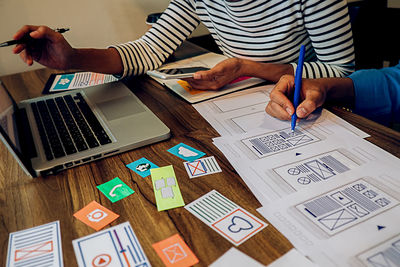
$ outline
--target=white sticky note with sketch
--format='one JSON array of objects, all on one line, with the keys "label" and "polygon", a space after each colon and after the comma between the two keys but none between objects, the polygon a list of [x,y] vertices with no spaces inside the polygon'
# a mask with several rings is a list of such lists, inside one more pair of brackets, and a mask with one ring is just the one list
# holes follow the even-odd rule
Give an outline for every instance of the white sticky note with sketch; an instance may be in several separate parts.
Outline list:
[{"label": "white sticky note with sketch", "polygon": [[221,194],[217,190],[213,190],[196,200],[185,206],[186,209],[233,244],[237,246],[241,244],[259,232],[267,226],[267,224],[256,217]]},{"label": "white sticky note with sketch", "polygon": [[18,266],[46,266],[63,267],[63,259],[59,221],[55,221],[50,223],[16,232],[10,233],[8,248],[8,253],[6,265],[7,267]]},{"label": "white sticky note with sketch", "polygon": [[183,163],[187,172],[189,176],[189,178],[194,178],[206,175],[217,173],[222,171],[217,162],[214,156],[210,156],[212,157],[203,158],[193,161],[189,162],[185,162]]}]

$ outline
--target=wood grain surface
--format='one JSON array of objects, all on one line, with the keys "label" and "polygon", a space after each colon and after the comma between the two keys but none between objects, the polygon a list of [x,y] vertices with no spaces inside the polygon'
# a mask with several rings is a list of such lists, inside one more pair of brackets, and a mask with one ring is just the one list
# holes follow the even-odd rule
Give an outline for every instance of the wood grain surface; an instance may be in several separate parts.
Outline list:
[{"label": "wood grain surface", "polygon": [[[171,129],[172,136],[168,140],[76,167],[49,177],[29,178],[22,170],[4,145],[0,142],[0,265],[6,261],[9,233],[51,222],[56,220],[60,220],[64,266],[77,266],[72,244],[73,240],[96,232],[80,221],[74,218],[73,214],[94,200],[121,216],[111,224],[112,226],[129,221],[150,261],[153,266],[164,266],[152,247],[152,244],[179,233],[201,262],[195,266],[207,266],[223,254],[233,245],[182,207],[158,213],[150,177],[143,178],[124,166],[138,159],[144,157],[159,166],[173,165],[183,198],[187,205],[209,191],[215,189],[236,203],[265,221],[256,211],[260,204],[220,151],[212,143],[212,138],[218,136],[217,132],[204,120],[192,106],[156,82],[145,77],[138,77],[126,83],[140,99]],[[271,225],[269,226],[237,248],[263,264],[268,264],[287,252],[293,245]],[[194,179],[189,179],[181,159],[166,151],[181,142],[215,157],[223,172]],[[35,71],[0,77],[17,101],[39,96],[50,74],[57,72],[49,69],[41,69]],[[400,153],[400,134],[349,112],[333,108],[332,111],[361,129],[371,134],[370,141],[399,157]],[[113,204],[95,187],[116,177],[117,176],[136,192],[131,195]]]}]

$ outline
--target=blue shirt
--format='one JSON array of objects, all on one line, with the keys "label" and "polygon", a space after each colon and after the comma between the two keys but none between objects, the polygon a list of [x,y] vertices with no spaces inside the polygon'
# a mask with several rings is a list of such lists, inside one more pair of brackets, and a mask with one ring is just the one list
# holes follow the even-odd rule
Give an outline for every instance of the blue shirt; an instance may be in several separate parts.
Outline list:
[{"label": "blue shirt", "polygon": [[400,123],[400,63],[393,67],[378,69],[359,70],[349,76],[353,81],[355,93],[355,108],[353,111],[358,114],[385,125],[389,126],[393,123]]}]

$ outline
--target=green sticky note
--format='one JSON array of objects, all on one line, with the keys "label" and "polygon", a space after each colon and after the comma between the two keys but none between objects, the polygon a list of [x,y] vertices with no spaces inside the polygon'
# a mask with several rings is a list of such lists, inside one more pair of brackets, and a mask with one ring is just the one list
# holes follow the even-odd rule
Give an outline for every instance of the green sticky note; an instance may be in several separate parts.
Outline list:
[{"label": "green sticky note", "polygon": [[122,199],[134,193],[134,191],[117,177],[105,183],[98,186],[96,187],[113,203]]},{"label": "green sticky note", "polygon": [[180,189],[177,182],[173,167],[172,165],[163,167],[150,169],[153,186],[158,211],[161,211],[183,206],[185,205],[184,201],[181,194]]}]

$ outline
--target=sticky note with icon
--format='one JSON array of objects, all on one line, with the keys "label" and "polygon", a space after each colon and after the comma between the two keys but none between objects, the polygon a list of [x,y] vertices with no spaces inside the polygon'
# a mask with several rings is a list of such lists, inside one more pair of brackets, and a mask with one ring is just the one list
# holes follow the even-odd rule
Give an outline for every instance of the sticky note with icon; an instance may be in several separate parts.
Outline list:
[{"label": "sticky note with icon", "polygon": [[181,194],[180,189],[177,182],[172,164],[168,166],[151,169],[151,174],[154,192],[158,211],[161,211],[183,206],[185,205],[184,201]]},{"label": "sticky note with icon", "polygon": [[150,175],[150,169],[154,168],[158,168],[158,166],[147,159],[143,157],[143,158],[140,159],[126,165],[126,167],[127,167],[138,174],[142,177],[144,178]]},{"label": "sticky note with icon", "polygon": [[184,241],[178,233],[166,239],[152,245],[155,250],[164,263],[168,267],[181,267],[192,266],[200,262]]},{"label": "sticky note with icon", "polygon": [[76,212],[73,216],[97,231],[101,229],[115,220],[119,217],[119,215],[106,208],[95,201],[91,201],[87,206]]},{"label": "sticky note with icon", "polygon": [[198,150],[187,145],[183,143],[181,143],[167,150],[170,153],[186,161],[193,161],[202,157],[207,154]]},{"label": "sticky note with icon", "polygon": [[133,190],[128,186],[118,177],[115,178],[105,183],[98,186],[96,187],[113,203],[126,197],[134,193],[134,190]]}]

